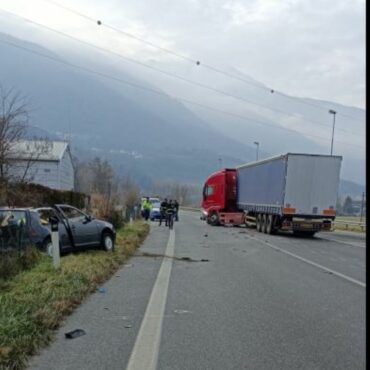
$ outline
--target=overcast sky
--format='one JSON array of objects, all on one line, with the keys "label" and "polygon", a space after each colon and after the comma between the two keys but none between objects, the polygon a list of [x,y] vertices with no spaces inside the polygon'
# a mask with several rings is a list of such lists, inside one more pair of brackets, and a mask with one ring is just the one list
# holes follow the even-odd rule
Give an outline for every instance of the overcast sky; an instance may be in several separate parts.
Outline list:
[{"label": "overcast sky", "polygon": [[[268,86],[291,95],[322,99],[365,108],[365,0],[172,0],[79,0],[55,0],[64,5],[157,44],[219,68],[234,67]],[[176,58],[90,22],[53,5],[51,0],[0,0],[0,8],[20,15],[88,41],[143,60],[177,64]],[[24,21],[12,17],[0,11],[0,31],[43,44],[48,47],[76,48],[76,44],[60,39],[60,44],[56,45],[55,38],[46,32],[30,32]]]}]

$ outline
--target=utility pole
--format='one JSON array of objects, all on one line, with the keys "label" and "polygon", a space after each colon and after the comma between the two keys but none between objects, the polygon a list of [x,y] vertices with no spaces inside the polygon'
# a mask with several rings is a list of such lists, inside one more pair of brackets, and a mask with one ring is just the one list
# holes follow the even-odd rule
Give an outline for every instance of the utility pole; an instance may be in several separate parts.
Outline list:
[{"label": "utility pole", "polygon": [[223,166],[222,163],[222,158],[221,157],[218,159],[220,164],[220,168],[221,170]]},{"label": "utility pole", "polygon": [[254,143],[256,146],[256,161],[258,161],[259,151],[259,142],[255,141]]},{"label": "utility pole", "polygon": [[332,154],[333,152],[333,143],[334,137],[335,121],[336,111],[335,111],[331,109],[329,111],[330,114],[333,114],[333,122],[332,131],[331,146],[331,150],[330,155],[334,155]]}]

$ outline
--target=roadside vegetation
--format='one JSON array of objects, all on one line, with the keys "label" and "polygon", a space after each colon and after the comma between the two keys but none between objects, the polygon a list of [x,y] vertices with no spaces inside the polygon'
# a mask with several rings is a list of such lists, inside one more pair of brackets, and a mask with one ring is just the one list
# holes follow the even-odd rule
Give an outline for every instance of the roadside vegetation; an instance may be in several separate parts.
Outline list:
[{"label": "roadside vegetation", "polygon": [[0,280],[0,369],[22,369],[26,367],[28,356],[36,353],[39,348],[45,345],[51,340],[54,330],[58,328],[65,316],[69,314],[91,293],[95,291],[97,287],[111,276],[114,271],[132,255],[148,234],[149,226],[141,222],[135,222],[117,232],[116,248],[113,253],[95,250],[72,254],[63,257],[61,261],[61,269],[56,272],[53,268],[51,259],[46,256],[41,256],[37,263],[32,267],[7,280]]}]

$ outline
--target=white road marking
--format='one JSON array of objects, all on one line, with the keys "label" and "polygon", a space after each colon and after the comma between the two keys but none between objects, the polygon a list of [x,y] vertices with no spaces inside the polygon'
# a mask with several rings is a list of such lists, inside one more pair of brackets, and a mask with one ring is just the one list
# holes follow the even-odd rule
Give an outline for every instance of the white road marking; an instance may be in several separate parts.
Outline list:
[{"label": "white road marking", "polygon": [[[155,370],[157,366],[158,356],[161,337],[162,325],[167,295],[170,276],[173,262],[173,258],[164,258],[157,276],[142,323],[133,348],[126,370]],[[165,253],[166,257],[173,257],[175,245],[175,231],[171,229]]]},{"label": "white road marking", "polygon": [[320,236],[319,238],[323,240],[325,240],[341,244],[347,245],[353,247],[366,248],[366,245],[364,245],[356,243],[352,243],[340,240],[324,237],[326,238],[324,238]]},{"label": "white road marking", "polygon": [[308,264],[316,267],[326,272],[327,272],[351,282],[364,288],[366,288],[366,284],[358,280],[352,278],[334,270],[328,268],[319,264],[297,255],[268,242],[255,237],[250,236],[248,237],[252,239],[262,243],[268,246],[273,249],[291,256],[292,257],[297,259]]}]

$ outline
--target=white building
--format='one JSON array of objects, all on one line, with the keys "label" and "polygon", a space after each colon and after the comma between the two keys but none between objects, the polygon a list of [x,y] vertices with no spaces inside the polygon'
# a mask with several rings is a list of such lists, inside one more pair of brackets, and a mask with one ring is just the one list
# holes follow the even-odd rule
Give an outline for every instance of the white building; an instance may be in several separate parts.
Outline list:
[{"label": "white building", "polygon": [[11,175],[17,178],[23,178],[30,182],[42,185],[51,188],[61,190],[74,190],[74,171],[71,153],[68,142],[62,141],[22,140],[17,143],[12,149],[12,158]]}]

